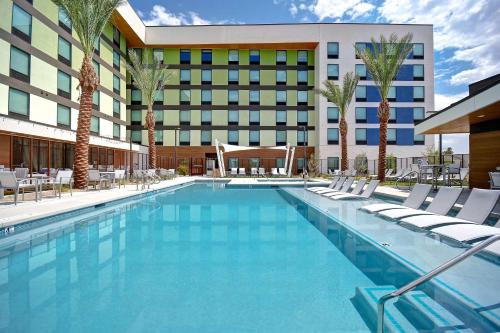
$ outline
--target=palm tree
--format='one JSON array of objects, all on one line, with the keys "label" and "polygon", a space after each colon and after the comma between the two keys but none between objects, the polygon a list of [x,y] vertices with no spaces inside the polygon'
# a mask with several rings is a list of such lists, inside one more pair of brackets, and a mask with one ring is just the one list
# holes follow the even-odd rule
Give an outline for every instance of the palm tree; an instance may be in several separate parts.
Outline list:
[{"label": "palm tree", "polygon": [[129,52],[130,63],[126,64],[128,70],[131,74],[134,80],[134,84],[138,89],[142,91],[147,107],[147,112],[145,120],[145,126],[148,130],[149,152],[149,167],[155,169],[156,169],[156,154],[155,137],[154,133],[155,129],[155,119],[153,111],[153,104],[159,91],[163,89],[171,74],[167,72],[167,67],[162,65],[158,60],[152,57],[152,64],[148,63],[150,52],[145,52],[145,64],[142,63],[140,58],[135,51],[131,50]]},{"label": "palm tree", "polygon": [[88,168],[89,134],[92,111],[92,97],[99,84],[99,79],[97,76],[92,63],[95,42],[99,38],[110,18],[113,12],[123,0],[53,0],[54,3],[64,9],[72,23],[72,27],[78,36],[83,53],[83,59],[79,75],[79,82],[78,89],[80,90],[78,122],[77,126],[76,137],[74,163],[74,184],[76,188],[83,188],[86,184]]},{"label": "palm tree", "polygon": [[412,49],[412,34],[408,33],[400,39],[396,34],[391,34],[388,40],[381,34],[379,42],[372,38],[372,49],[367,48],[362,49],[355,45],[356,54],[364,62],[366,69],[371,75],[378,89],[381,99],[378,109],[378,116],[380,124],[380,135],[378,161],[378,180],[385,181],[386,156],[387,134],[387,126],[390,115],[390,106],[388,100],[388,96],[392,83],[400,69],[402,64]]},{"label": "palm tree", "polygon": [[352,72],[349,72],[344,75],[342,86],[336,84],[332,81],[326,80],[323,84],[325,88],[319,92],[330,102],[338,106],[340,120],[339,125],[341,140],[341,171],[347,170],[348,166],[347,139],[347,134],[348,130],[347,123],[345,119],[346,113],[360,77],[355,76]]}]

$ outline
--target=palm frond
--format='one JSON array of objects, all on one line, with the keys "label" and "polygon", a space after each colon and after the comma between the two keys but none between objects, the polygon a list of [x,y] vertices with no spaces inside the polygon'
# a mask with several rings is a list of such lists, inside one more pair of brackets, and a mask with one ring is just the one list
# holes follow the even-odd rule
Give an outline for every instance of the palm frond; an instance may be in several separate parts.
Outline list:
[{"label": "palm frond", "polygon": [[84,53],[86,55],[91,55],[94,50],[94,46],[96,41],[100,36],[115,9],[120,5],[123,0],[51,0],[57,5],[62,7],[66,12],[72,24],[72,27],[78,36]]},{"label": "palm frond", "polygon": [[332,81],[326,80],[323,84],[325,88],[320,91],[321,95],[325,97],[330,102],[338,106],[340,118],[344,118],[346,113],[355,91],[357,84],[359,80],[359,77],[354,75],[352,72],[349,72],[344,75],[343,80],[342,86],[336,84]]},{"label": "palm frond", "polygon": [[396,34],[390,34],[389,40],[381,34],[379,42],[373,38],[371,40],[371,48],[361,48],[355,45],[355,51],[357,56],[364,62],[366,69],[371,75],[379,91],[382,100],[386,100],[391,86],[404,61],[412,49],[412,33],[407,33],[400,40]]},{"label": "palm frond", "polygon": [[150,64],[148,60],[150,57],[151,49],[145,49],[143,54],[146,60],[144,64],[134,50],[129,50],[129,55],[130,63],[125,64],[127,68],[134,80],[134,84],[142,93],[148,106],[153,104],[156,94],[161,90],[162,90],[170,78],[172,74],[168,72],[168,68],[162,65],[158,60],[153,57]]}]

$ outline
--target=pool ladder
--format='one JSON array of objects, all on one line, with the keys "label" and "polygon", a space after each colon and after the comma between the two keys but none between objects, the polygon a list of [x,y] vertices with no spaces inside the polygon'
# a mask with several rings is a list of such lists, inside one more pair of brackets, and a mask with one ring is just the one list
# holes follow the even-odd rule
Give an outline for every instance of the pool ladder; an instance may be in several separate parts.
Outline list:
[{"label": "pool ladder", "polygon": [[384,331],[385,303],[394,298],[399,297],[420,285],[428,281],[471,256],[475,254],[493,243],[500,240],[500,235],[496,235],[488,238],[477,245],[472,247],[461,254],[451,259],[440,266],[402,287],[401,288],[383,296],[378,300],[377,309],[377,333],[383,333]]}]

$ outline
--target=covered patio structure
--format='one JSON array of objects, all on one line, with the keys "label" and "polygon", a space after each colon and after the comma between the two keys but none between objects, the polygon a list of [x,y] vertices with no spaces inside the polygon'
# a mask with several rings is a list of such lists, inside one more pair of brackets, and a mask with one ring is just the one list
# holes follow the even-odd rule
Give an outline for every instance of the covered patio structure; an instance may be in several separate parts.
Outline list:
[{"label": "covered patio structure", "polygon": [[415,128],[417,134],[444,134],[469,133],[469,148],[470,156],[469,187],[489,188],[489,179],[488,172],[496,170],[500,165],[500,74],[496,75],[469,85],[469,95],[419,123]]}]

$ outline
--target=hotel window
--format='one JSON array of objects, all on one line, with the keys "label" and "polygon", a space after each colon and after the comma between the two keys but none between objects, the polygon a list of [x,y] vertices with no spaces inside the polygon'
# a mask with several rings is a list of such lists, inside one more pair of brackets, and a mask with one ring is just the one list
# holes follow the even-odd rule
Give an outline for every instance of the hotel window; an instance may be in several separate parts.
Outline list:
[{"label": "hotel window", "polygon": [[201,113],[201,124],[204,125],[211,125],[212,121],[212,111],[210,110],[202,110]]},{"label": "hotel window", "polygon": [[287,51],[285,50],[279,50],[277,51],[276,52],[276,64],[286,64],[287,60]]},{"label": "hotel window", "polygon": [[338,107],[328,107],[327,110],[327,122],[330,123],[338,123],[339,121],[339,112]]},{"label": "hotel window", "polygon": [[361,80],[366,80],[367,78],[366,66],[363,64],[356,64],[355,67],[355,73],[360,79]]},{"label": "hotel window", "polygon": [[185,90],[180,90],[180,103],[181,105],[185,105],[190,104],[191,100],[191,91],[189,90],[187,90],[183,89]]},{"label": "hotel window", "polygon": [[113,123],[113,138],[118,139],[120,139],[120,125],[116,123]]},{"label": "hotel window", "polygon": [[154,59],[157,63],[162,64],[164,63],[164,53],[163,49],[156,48],[154,49],[153,50],[153,57]]},{"label": "hotel window", "polygon": [[239,141],[239,134],[237,130],[228,130],[228,143],[234,145],[238,145]]},{"label": "hotel window", "polygon": [[131,104],[134,105],[141,105],[142,103],[142,94],[141,90],[133,88],[131,91]]},{"label": "hotel window", "polygon": [[239,82],[239,71],[237,70],[229,70],[228,73],[228,80],[229,84],[238,84]]},{"label": "hotel window", "polygon": [[210,50],[204,49],[206,50],[202,50],[202,55],[201,53],[202,60],[202,64],[212,64],[212,50]]},{"label": "hotel window", "polygon": [[131,125],[141,125],[142,121],[142,114],[141,110],[131,110]]},{"label": "hotel window", "polygon": [[12,15],[12,34],[13,34],[30,43],[31,42],[32,24],[32,16],[15,4],[13,4]]},{"label": "hotel window", "polygon": [[249,60],[250,64],[260,64],[260,51],[258,50],[250,50],[249,56]]},{"label": "hotel window", "polygon": [[327,169],[331,171],[339,170],[339,157],[327,157]]},{"label": "hotel window", "polygon": [[212,104],[212,91],[210,90],[201,90],[201,104],[204,105],[208,105]]},{"label": "hotel window", "polygon": [[338,144],[339,140],[339,129],[337,128],[328,128],[327,131],[327,140],[329,145]]},{"label": "hotel window", "polygon": [[391,123],[396,123],[396,108],[394,107],[390,107],[390,110],[388,122]]},{"label": "hotel window", "polygon": [[139,145],[142,141],[142,131],[140,130],[134,130],[132,131],[131,132],[131,141],[134,143],[138,143]]},{"label": "hotel window", "polygon": [[212,70],[208,69],[203,69],[201,73],[202,84],[211,84],[212,82]]},{"label": "hotel window", "polygon": [[308,123],[308,111],[297,111],[297,124],[300,125],[307,125]]},{"label": "hotel window", "polygon": [[387,131],[387,144],[392,145],[396,144],[396,129],[394,128],[388,128]]},{"label": "hotel window", "polygon": [[137,56],[140,62],[141,61],[142,63],[142,49],[138,48],[132,48],[132,52],[133,50]]},{"label": "hotel window", "polygon": [[414,137],[414,144],[417,145],[424,145],[425,143],[425,136],[421,134],[415,134]]},{"label": "hotel window", "polygon": [[58,104],[57,107],[57,124],[61,126],[63,126],[70,127],[71,123],[71,110],[69,107]]},{"label": "hotel window", "polygon": [[413,101],[418,102],[423,102],[424,100],[424,87],[422,86],[415,86],[417,87],[413,87]]},{"label": "hotel window", "polygon": [[355,130],[355,136],[356,144],[362,145],[366,145],[367,143],[367,132],[365,128],[359,128]]},{"label": "hotel window", "polygon": [[259,125],[260,123],[260,111],[258,110],[250,110],[249,113],[249,124],[252,125]]},{"label": "hotel window", "polygon": [[180,83],[183,84],[189,84],[191,79],[191,73],[189,69],[181,69],[180,72]]},{"label": "hotel window", "polygon": [[9,114],[13,114],[20,115],[28,117],[29,115],[30,102],[29,99],[29,94],[20,90],[15,89],[10,87],[9,92],[8,110]]},{"label": "hotel window", "polygon": [[238,162],[238,158],[231,157],[229,158],[228,159],[228,167],[229,169],[234,168],[238,168],[239,164]]},{"label": "hotel window", "polygon": [[298,70],[297,73],[297,81],[298,85],[307,85],[308,83],[308,71],[306,70]]},{"label": "hotel window", "polygon": [[117,75],[113,75],[113,92],[119,95],[121,93],[120,84],[120,79]]},{"label": "hotel window", "polygon": [[287,74],[286,70],[277,70],[276,73],[276,83],[279,85],[285,85],[287,80]]},{"label": "hotel window", "polygon": [[274,159],[276,160],[276,168],[284,168],[285,162],[285,158],[278,158]]},{"label": "hotel window", "polygon": [[367,100],[366,95],[366,86],[356,86],[355,97],[356,95],[356,101],[361,102],[363,102]]},{"label": "hotel window", "polygon": [[156,130],[155,129],[154,134],[155,145],[163,145],[163,130]]},{"label": "hotel window", "polygon": [[297,91],[297,104],[300,105],[307,105],[308,103],[308,92],[304,90],[305,91]]},{"label": "hotel window", "polygon": [[423,81],[424,79],[424,65],[418,64],[414,64],[413,67],[413,79],[416,81]]},{"label": "hotel window", "polygon": [[100,123],[100,118],[99,118],[95,116],[91,116],[90,129],[90,131],[91,133],[99,135]]},{"label": "hotel window", "polygon": [[297,62],[299,65],[303,65],[308,63],[308,51],[304,50],[301,50],[297,51]]},{"label": "hotel window", "polygon": [[179,118],[181,126],[182,125],[189,125],[191,122],[191,114],[189,110],[181,110],[179,114]]},{"label": "hotel window", "polygon": [[237,105],[239,101],[239,91],[237,90],[228,90],[228,104],[231,105]]},{"label": "hotel window", "polygon": [[388,95],[387,97],[389,101],[395,101],[397,100],[396,87],[392,86],[390,87],[389,88]]},{"label": "hotel window", "polygon": [[93,106],[94,110],[95,110],[99,111],[100,103],[100,92],[97,90],[93,92],[93,96],[92,98],[93,102]]},{"label": "hotel window", "polygon": [[201,145],[208,146],[210,146],[212,143],[212,132],[209,130],[201,130]]},{"label": "hotel window", "polygon": [[61,27],[68,32],[71,33],[72,25],[71,21],[69,17],[63,7],[59,7],[58,18],[58,22],[60,27]]},{"label": "hotel window", "polygon": [[57,77],[57,92],[58,96],[61,96],[68,99],[71,99],[71,76],[67,74],[60,70],[58,70]]},{"label": "hotel window", "polygon": [[287,101],[287,91],[285,90],[278,90],[280,91],[276,91],[276,105],[286,105]]},{"label": "hotel window", "polygon": [[260,103],[260,91],[258,90],[250,90],[249,93],[249,97],[250,105],[259,105]]},{"label": "hotel window", "polygon": [[328,64],[327,67],[327,72],[328,80],[338,80],[339,72],[339,65],[337,64]]},{"label": "hotel window", "polygon": [[164,111],[162,110],[154,110],[155,125],[156,124],[163,125],[164,117]]},{"label": "hotel window", "polygon": [[100,37],[99,37],[95,39],[94,44],[94,53],[98,55],[100,55]]},{"label": "hotel window", "polygon": [[164,89],[160,89],[155,92],[154,97],[153,103],[156,105],[163,105],[164,101]]},{"label": "hotel window", "polygon": [[338,42],[331,42],[327,43],[327,51],[328,59],[337,59],[339,55],[339,46]]},{"label": "hotel window", "polygon": [[181,49],[180,52],[180,63],[183,64],[190,64],[191,60],[191,54],[189,49]]},{"label": "hotel window", "polygon": [[249,74],[250,84],[259,84],[260,80],[260,71],[258,70],[250,70]]},{"label": "hotel window", "polygon": [[302,130],[298,130],[297,133],[297,146],[303,146],[308,144],[307,135],[307,131]]},{"label": "hotel window", "polygon": [[232,49],[234,50],[229,50],[228,56],[228,60],[229,64],[238,64],[239,62],[239,51],[236,49]]},{"label": "hotel window", "polygon": [[119,70],[120,70],[120,53],[115,50],[113,50],[113,68]]},{"label": "hotel window", "polygon": [[190,131],[188,130],[180,130],[179,133],[179,143],[180,145],[189,146],[190,144]]},{"label": "hotel window", "polygon": [[366,123],[367,121],[367,115],[366,108],[362,107],[356,107],[355,110],[355,115],[356,123]]},{"label": "hotel window", "polygon": [[113,27],[113,42],[116,46],[120,47],[120,32],[114,25]]},{"label": "hotel window", "polygon": [[15,47],[11,46],[10,55],[10,76],[19,80],[30,83],[30,55],[27,53]]},{"label": "hotel window", "polygon": [[422,107],[414,107],[413,110],[413,116],[414,122],[418,122],[425,119],[425,109]]},{"label": "hotel window", "polygon": [[412,56],[413,54],[413,59],[424,59],[424,44],[422,43],[414,43],[413,45]]},{"label": "hotel window", "polygon": [[113,117],[120,119],[121,117],[120,107],[120,103],[117,99],[113,99]]},{"label": "hotel window", "polygon": [[276,112],[276,125],[286,125],[287,121],[287,111],[283,110],[279,110],[277,111]]},{"label": "hotel window", "polygon": [[360,42],[356,42],[355,45],[355,54],[356,59],[359,59],[358,52],[364,52],[365,49],[366,51],[366,43]]},{"label": "hotel window", "polygon": [[231,125],[237,125],[239,122],[239,111],[237,110],[229,110],[228,113],[228,124]]},{"label": "hotel window", "polygon": [[58,39],[58,60],[65,64],[69,66],[71,66],[71,45],[68,41],[63,38],[59,36]]},{"label": "hotel window", "polygon": [[99,76],[100,78],[100,65],[96,60],[92,60],[92,65],[93,63],[94,70],[98,78]]},{"label": "hotel window", "polygon": [[286,145],[286,134],[287,134],[285,130],[277,130],[276,133],[276,146],[282,146]]},{"label": "hotel window", "polygon": [[259,146],[260,144],[260,131],[256,130],[250,130],[249,133],[249,142],[250,146]]}]

